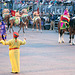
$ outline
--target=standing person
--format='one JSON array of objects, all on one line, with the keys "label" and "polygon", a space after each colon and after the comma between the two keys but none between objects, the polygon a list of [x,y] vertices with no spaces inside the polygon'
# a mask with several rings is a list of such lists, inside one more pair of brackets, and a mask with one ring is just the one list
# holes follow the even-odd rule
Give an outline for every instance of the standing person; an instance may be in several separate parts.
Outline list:
[{"label": "standing person", "polygon": [[1,30],[0,28],[2,39],[2,40],[6,41],[7,34],[6,31],[6,26],[4,22],[2,20],[1,25]]},{"label": "standing person", "polygon": [[50,30],[52,30],[52,27],[54,31],[55,22],[54,19],[55,21],[55,18],[53,14],[52,13],[51,20]]},{"label": "standing person", "polygon": [[4,22],[2,21],[2,17],[0,17],[0,40],[2,40],[6,41],[6,35],[7,37],[6,30],[6,26]]},{"label": "standing person", "polygon": [[20,72],[20,48],[19,50],[20,46],[21,45],[22,45],[26,44],[26,40],[25,42],[26,38],[24,38],[24,41],[22,41],[16,38],[20,37],[18,36],[20,35],[16,32],[14,32],[13,35],[13,39],[10,40],[5,42],[6,41],[1,40],[0,42],[4,45],[9,45],[9,56],[12,68],[12,72],[10,73],[15,73],[15,74],[19,72]]},{"label": "standing person", "polygon": [[[26,25],[26,29],[28,29],[28,8],[26,9],[22,9],[22,15],[21,20],[24,16],[26,19],[26,20],[24,24]],[[24,26],[23,28],[23,33],[24,31]]]},{"label": "standing person", "polygon": [[64,16],[65,15],[68,17],[70,17],[69,12],[67,7],[64,12]]},{"label": "standing person", "polygon": [[38,27],[38,23],[40,27],[40,31],[42,32],[41,25],[41,20],[40,16],[39,11],[35,11],[33,14],[33,18],[34,16],[33,21],[33,26],[32,30],[34,30],[34,25],[36,24],[37,31],[39,31]]},{"label": "standing person", "polygon": [[68,31],[69,26],[70,16],[68,10],[68,8],[66,8],[63,15],[61,15],[60,20],[61,24],[60,29],[67,29]]}]

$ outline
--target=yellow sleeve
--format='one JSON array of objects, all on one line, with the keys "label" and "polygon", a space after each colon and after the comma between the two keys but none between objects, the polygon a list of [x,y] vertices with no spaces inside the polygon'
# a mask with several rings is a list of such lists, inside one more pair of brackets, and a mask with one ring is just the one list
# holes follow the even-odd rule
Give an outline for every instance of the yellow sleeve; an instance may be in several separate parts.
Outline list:
[{"label": "yellow sleeve", "polygon": [[20,39],[20,45],[25,45],[26,44],[26,40],[22,41]]},{"label": "yellow sleeve", "polygon": [[8,41],[1,40],[1,43],[4,45],[10,45],[10,40]]}]

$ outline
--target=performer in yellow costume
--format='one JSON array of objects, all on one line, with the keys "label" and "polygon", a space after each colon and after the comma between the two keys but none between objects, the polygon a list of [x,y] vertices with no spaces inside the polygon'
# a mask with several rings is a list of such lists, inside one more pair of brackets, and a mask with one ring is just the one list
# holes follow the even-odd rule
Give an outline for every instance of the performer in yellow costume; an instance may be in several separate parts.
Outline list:
[{"label": "performer in yellow costume", "polygon": [[22,45],[26,44],[26,40],[25,42],[26,38],[25,37],[24,41],[22,41],[16,38],[20,35],[16,32],[14,32],[13,35],[13,39],[9,40],[10,41],[5,41],[1,40],[1,43],[4,45],[9,45],[9,56],[12,68],[12,72],[10,73],[16,73],[20,72],[20,48],[19,50],[20,46],[21,45]]}]

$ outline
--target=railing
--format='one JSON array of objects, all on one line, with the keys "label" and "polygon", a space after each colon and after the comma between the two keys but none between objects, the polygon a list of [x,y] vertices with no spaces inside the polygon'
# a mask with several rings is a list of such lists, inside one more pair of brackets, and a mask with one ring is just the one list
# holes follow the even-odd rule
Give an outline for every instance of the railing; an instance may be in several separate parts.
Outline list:
[{"label": "railing", "polygon": [[[41,8],[41,10],[40,11],[45,13],[43,14],[50,13],[54,13],[56,15],[62,15],[66,7],[66,6],[54,6],[46,5],[42,5]],[[67,7],[69,11],[70,14],[73,10],[73,6],[68,6]]]}]

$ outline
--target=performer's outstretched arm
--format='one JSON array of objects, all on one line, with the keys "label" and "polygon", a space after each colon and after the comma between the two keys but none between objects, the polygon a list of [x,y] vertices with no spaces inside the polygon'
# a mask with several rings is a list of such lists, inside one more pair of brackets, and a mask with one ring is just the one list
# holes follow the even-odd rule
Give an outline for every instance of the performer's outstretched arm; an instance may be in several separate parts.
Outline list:
[{"label": "performer's outstretched arm", "polygon": [[1,40],[0,42],[4,45],[10,45],[11,44],[10,40],[8,41]]},{"label": "performer's outstretched arm", "polygon": [[23,40],[25,41],[21,41],[20,39],[20,45],[22,45],[26,44],[26,39]]}]

